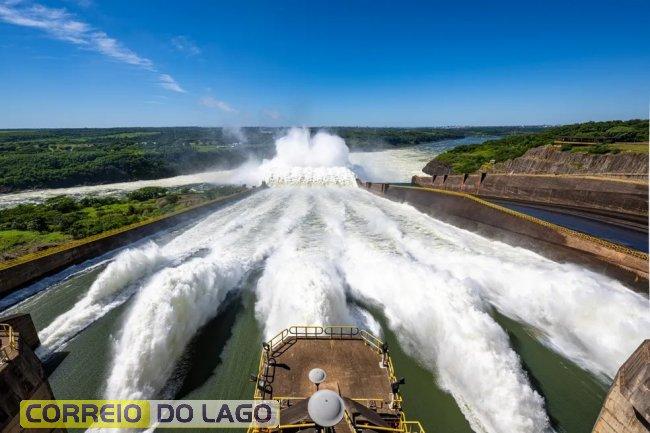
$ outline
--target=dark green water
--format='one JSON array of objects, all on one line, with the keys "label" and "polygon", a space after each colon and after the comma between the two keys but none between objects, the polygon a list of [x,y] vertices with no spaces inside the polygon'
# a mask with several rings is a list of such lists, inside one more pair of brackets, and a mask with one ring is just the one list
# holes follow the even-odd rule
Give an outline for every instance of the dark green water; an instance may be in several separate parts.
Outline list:
[{"label": "dark green water", "polygon": [[[254,391],[253,383],[249,382],[249,375],[257,370],[263,331],[254,316],[253,276],[241,290],[230,296],[216,317],[204,326],[188,345],[186,352],[168,386],[176,392],[165,397],[184,399],[249,399]],[[590,432],[606,393],[606,386],[591,375],[539,343],[531,330],[514,321],[495,312],[494,317],[508,333],[513,349],[517,351],[533,385],[546,401],[547,412],[556,431],[572,433],[586,433]],[[118,334],[128,302],[100,319],[73,339],[56,361],[61,362],[49,378],[57,398],[101,398],[106,378],[112,364],[112,337]],[[471,429],[453,398],[437,386],[435,374],[402,351],[398,343],[398,337],[389,330],[380,311],[371,311],[384,330],[384,339],[389,343],[398,376],[406,378],[407,382],[403,387],[404,408],[409,418],[420,420],[428,432],[469,433]],[[29,300],[13,310],[30,312],[37,327],[41,329],[62,312],[69,308],[85,293],[101,268],[98,268],[72,278]]]},{"label": "dark green water", "polygon": [[545,399],[547,412],[555,431],[575,433],[590,433],[607,393],[608,386],[602,383],[591,374],[542,345],[534,336],[534,331],[500,314],[495,312],[493,317],[508,333],[512,347],[518,354],[533,386]]}]

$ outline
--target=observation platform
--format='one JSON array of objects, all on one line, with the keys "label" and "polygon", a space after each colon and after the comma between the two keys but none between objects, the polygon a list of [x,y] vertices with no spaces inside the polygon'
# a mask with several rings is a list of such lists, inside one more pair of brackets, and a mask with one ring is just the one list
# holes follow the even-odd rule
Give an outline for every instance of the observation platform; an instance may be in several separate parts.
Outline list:
[{"label": "observation platform", "polygon": [[365,340],[352,338],[324,340],[320,338],[291,338],[284,341],[272,354],[273,361],[263,375],[270,393],[264,392],[265,396],[270,398],[279,397],[306,398],[316,390],[314,384],[308,380],[308,373],[315,368],[323,368],[327,373],[327,379],[319,385],[319,389],[328,389],[352,398],[371,398],[388,404],[390,400],[390,376],[386,367],[381,365],[381,355],[369,348]]},{"label": "observation platform", "polygon": [[[378,432],[425,433],[418,421],[407,421],[402,409],[402,399],[398,387],[404,382],[397,379],[387,345],[370,333],[353,326],[293,326],[282,331],[268,342],[264,343],[256,381],[255,399],[278,400],[281,408],[280,420],[282,424],[273,431],[310,432],[320,429],[310,418],[307,408],[308,399],[318,390],[330,390],[337,394],[345,404],[345,418],[332,428],[334,432]],[[309,380],[312,369],[323,369],[327,375],[318,385]],[[252,428],[251,431],[266,431],[270,430]]]}]

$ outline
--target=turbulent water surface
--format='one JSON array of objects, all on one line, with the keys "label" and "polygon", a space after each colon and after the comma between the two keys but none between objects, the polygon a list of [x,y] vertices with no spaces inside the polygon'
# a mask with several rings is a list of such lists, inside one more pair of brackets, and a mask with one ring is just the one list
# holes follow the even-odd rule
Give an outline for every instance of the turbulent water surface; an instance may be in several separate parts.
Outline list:
[{"label": "turbulent water surface", "polygon": [[[272,186],[212,214],[189,227],[127,249],[105,263],[89,268],[14,307],[15,311],[33,311],[40,331],[42,357],[52,359],[64,351],[71,352],[51,379],[66,397],[74,391],[105,398],[149,398],[161,396],[247,397],[246,376],[254,371],[259,341],[292,324],[352,323],[385,335],[397,347],[396,356],[419,381],[414,386],[410,404],[431,430],[499,432],[588,431],[603,397],[603,388],[629,354],[650,334],[650,317],[647,300],[612,279],[574,265],[555,263],[533,252],[488,239],[421,214],[412,207],[387,200],[355,187],[348,151],[340,138],[297,130],[278,143],[278,156],[257,166],[251,176],[265,178]],[[438,406],[450,408],[437,418],[430,418]],[[319,146],[327,149],[307,158]]]}]

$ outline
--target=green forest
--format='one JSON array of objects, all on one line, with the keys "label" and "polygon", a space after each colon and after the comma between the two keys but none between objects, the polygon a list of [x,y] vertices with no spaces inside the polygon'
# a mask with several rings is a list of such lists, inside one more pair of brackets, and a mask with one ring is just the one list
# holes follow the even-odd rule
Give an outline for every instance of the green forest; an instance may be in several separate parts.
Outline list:
[{"label": "green forest", "polygon": [[[275,139],[286,132],[286,128],[249,127],[236,129],[220,128],[175,127],[171,128],[144,128],[0,130],[0,193],[35,188],[52,188],[162,178],[212,169],[226,169],[239,165],[251,157],[266,158],[273,156]],[[623,147],[617,148],[610,143],[648,140],[647,120],[627,121],[593,122],[548,128],[531,127],[381,128],[357,127],[316,127],[311,130],[325,130],[343,137],[352,151],[370,151],[480,135],[501,135],[506,137],[474,146],[461,146],[440,155],[438,161],[451,165],[456,172],[474,171],[490,160],[500,161],[519,156],[532,147],[550,143],[560,137],[597,138],[601,141],[590,147],[575,149],[598,153],[630,150]],[[573,145],[567,144],[565,149],[572,150]]]},{"label": "green forest", "polygon": [[[515,134],[496,140],[491,140],[480,144],[459,146],[449,150],[437,156],[435,161],[451,168],[454,173],[471,173],[480,169],[483,165],[492,161],[499,162],[519,157],[532,148],[557,142],[561,143],[563,151],[582,152],[595,154],[616,153],[624,151],[648,152],[648,120],[630,120],[621,121],[591,122],[553,127],[549,127],[535,133]],[[582,140],[589,142],[584,144],[575,144]]]},{"label": "green forest", "polygon": [[75,239],[79,239],[153,218],[209,201],[219,197],[242,191],[244,187],[228,186],[219,186],[197,191],[186,188],[169,189],[156,187],[148,187],[130,192],[123,196],[90,196],[78,198],[63,195],[51,198],[40,204],[23,204],[10,208],[0,209],[0,260],[8,260],[24,254],[45,249]]},{"label": "green forest", "polygon": [[[222,128],[175,127],[171,128],[54,129],[30,130],[0,130],[0,193],[32,188],[51,188],[160,178],[196,172],[214,168],[231,168],[240,164],[252,155],[258,158],[271,157],[274,151],[274,140],[286,132],[286,128],[240,128],[235,130]],[[482,134],[496,135],[531,130],[514,127],[436,128],[362,128],[358,127],[330,128],[324,127],[311,130],[324,129],[342,136],[353,150],[375,150],[387,147],[402,146]]]},{"label": "green forest", "polygon": [[[203,170],[213,167],[232,167],[245,161],[249,153],[258,153],[256,145],[239,144],[220,129],[196,128],[131,128],[127,129],[64,129],[42,130],[0,130],[0,192],[32,188],[48,188],[160,178]],[[272,142],[273,132],[259,134],[264,140]]]},{"label": "green forest", "polygon": [[501,126],[497,127],[431,128],[373,128],[351,127],[323,128],[345,139],[347,145],[353,150],[376,150],[384,148],[408,146],[444,140],[459,139],[470,136],[489,135],[505,135],[536,131],[542,129],[538,127],[526,127]]}]

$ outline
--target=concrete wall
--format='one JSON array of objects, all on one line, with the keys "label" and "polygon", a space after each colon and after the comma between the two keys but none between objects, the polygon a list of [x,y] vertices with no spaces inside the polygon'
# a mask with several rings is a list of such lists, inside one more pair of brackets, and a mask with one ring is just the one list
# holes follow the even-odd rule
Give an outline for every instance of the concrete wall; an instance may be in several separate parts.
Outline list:
[{"label": "concrete wall", "polygon": [[407,187],[383,184],[365,184],[360,185],[393,200],[411,204],[423,212],[440,219],[514,245],[525,247],[557,261],[567,261],[581,264],[599,272],[608,274],[622,281],[632,288],[641,291],[647,291],[648,277],[648,255],[557,226],[476,198],[465,194],[414,187]]},{"label": "concrete wall", "polygon": [[0,323],[8,324],[20,332],[20,338],[22,343],[27,345],[34,351],[40,344],[40,340],[38,336],[38,332],[29,314],[19,314],[17,315],[7,316],[0,318]]},{"label": "concrete wall", "polygon": [[646,340],[640,346],[620,368],[609,391],[594,427],[593,433],[647,433],[650,429],[650,340]]},{"label": "concrete wall", "polygon": [[490,171],[492,173],[549,174],[565,174],[602,176],[614,176],[622,178],[629,178],[648,179],[648,159],[647,154],[624,152],[616,154],[592,154],[580,152],[573,152],[561,151],[561,145],[540,146],[529,150],[523,155],[514,159],[494,164]]},{"label": "concrete wall", "polygon": [[648,212],[648,182],[617,180],[613,179],[567,176],[481,173],[483,174],[462,175],[413,176],[412,183],[421,186],[460,192],[465,192],[484,197],[566,206],[578,209],[592,209],[620,213],[647,220]]},{"label": "concrete wall", "polygon": [[86,241],[82,241],[68,248],[53,248],[50,254],[47,249],[44,254],[31,260],[23,262],[18,261],[15,265],[0,269],[0,296],[5,295],[45,276],[59,271],[67,267],[93,258],[153,234],[161,230],[172,227],[182,222],[195,217],[205,212],[216,208],[249,195],[252,191],[247,191],[218,199],[212,202],[195,207],[183,212],[159,219],[149,223],[131,228],[125,228],[109,234],[93,237]]},{"label": "concrete wall", "polygon": [[[52,391],[40,361],[33,350],[39,343],[34,324],[29,315],[19,315],[0,319],[0,323],[9,323],[18,335],[18,356],[14,358],[8,363],[0,364],[0,433],[17,433],[27,431],[20,426],[19,411],[20,400],[31,399],[37,399],[50,400],[55,398]],[[38,429],[43,432],[64,432],[66,429]]]}]

